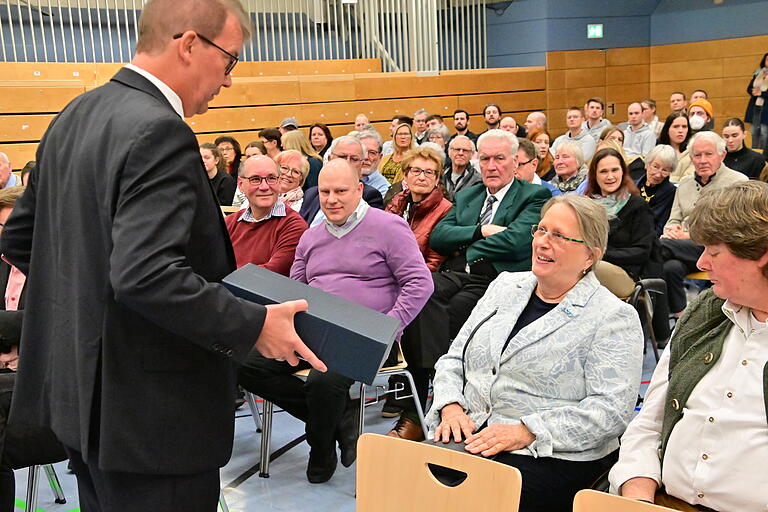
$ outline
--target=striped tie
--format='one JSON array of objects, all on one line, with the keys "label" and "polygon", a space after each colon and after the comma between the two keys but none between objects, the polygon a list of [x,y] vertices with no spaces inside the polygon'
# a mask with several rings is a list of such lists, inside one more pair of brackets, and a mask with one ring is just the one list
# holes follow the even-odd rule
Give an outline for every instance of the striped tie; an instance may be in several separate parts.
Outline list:
[{"label": "striped tie", "polygon": [[484,225],[489,224],[493,216],[493,212],[492,208],[497,199],[494,195],[490,195],[487,199],[485,204],[485,208],[480,217],[479,223],[481,226]]}]

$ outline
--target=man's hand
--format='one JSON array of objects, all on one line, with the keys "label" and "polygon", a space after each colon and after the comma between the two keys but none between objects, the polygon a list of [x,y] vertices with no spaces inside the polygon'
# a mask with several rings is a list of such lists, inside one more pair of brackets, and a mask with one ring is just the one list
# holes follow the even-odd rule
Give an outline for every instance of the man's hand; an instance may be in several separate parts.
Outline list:
[{"label": "man's hand", "polygon": [[476,427],[474,423],[464,411],[462,407],[457,403],[453,403],[445,406],[440,410],[441,421],[435,431],[434,442],[450,443],[452,435],[455,442],[461,442],[463,438],[462,435],[466,438],[470,437],[474,431]]},{"label": "man's hand", "polygon": [[630,499],[641,500],[646,500],[653,503],[658,485],[654,479],[643,477],[636,477],[628,480],[621,485],[619,491],[620,495]]},{"label": "man's hand", "polygon": [[480,454],[484,457],[489,457],[497,454],[503,451],[511,451],[523,448],[531,444],[537,438],[525,425],[521,424],[513,425],[493,424],[466,439],[465,443],[467,451],[474,454]]},{"label": "man's hand", "polygon": [[297,312],[307,311],[308,305],[305,300],[298,300],[266,306],[267,312],[261,332],[254,346],[263,357],[286,361],[293,366],[297,365],[300,357],[307,361],[314,369],[324,372],[328,369],[301,340],[295,330],[294,323],[294,317]]},{"label": "man's hand", "polygon": [[507,229],[507,227],[490,224],[486,224],[481,227],[481,233],[484,237],[488,237],[503,231]]}]

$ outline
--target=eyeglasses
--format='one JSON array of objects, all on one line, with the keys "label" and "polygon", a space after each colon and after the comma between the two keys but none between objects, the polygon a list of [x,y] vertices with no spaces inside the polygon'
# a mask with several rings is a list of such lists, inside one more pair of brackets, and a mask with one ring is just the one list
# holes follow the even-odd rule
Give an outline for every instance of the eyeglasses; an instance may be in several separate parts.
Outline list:
[{"label": "eyeglasses", "polygon": [[368,150],[367,152],[367,156],[370,158],[374,158],[380,154],[380,152],[376,150]]},{"label": "eyeglasses", "polygon": [[222,152],[227,152],[234,151],[234,148],[231,146],[219,146],[218,149]]},{"label": "eyeglasses", "polygon": [[334,153],[332,153],[332,156],[344,159],[353,164],[361,162],[361,158],[355,155],[342,155]]},{"label": "eyeglasses", "polygon": [[423,174],[427,177],[435,177],[438,171],[430,169],[423,169],[415,167],[410,167],[407,169],[407,173],[417,176]]},{"label": "eyeglasses", "polygon": [[265,181],[269,185],[275,185],[278,183],[279,177],[275,175],[271,175],[266,177],[256,176],[244,177],[246,176],[241,176],[241,179],[248,181],[252,186],[259,186]]},{"label": "eyeglasses", "polygon": [[566,241],[585,244],[586,242],[582,240],[567,237],[557,232],[551,232],[542,227],[537,224],[531,226],[531,233],[534,238],[540,238],[546,235],[550,236],[554,242],[563,244]]},{"label": "eyeglasses", "polygon": [[459,148],[449,148],[450,151],[455,151],[453,152],[460,153],[471,154],[473,150],[469,149]]},{"label": "eyeglasses", "polygon": [[671,170],[663,168],[663,167],[654,161],[650,164],[650,168],[665,175],[667,175],[671,174]]},{"label": "eyeglasses", "polygon": [[300,177],[304,174],[301,170],[297,169],[293,169],[282,165],[279,167],[282,173],[288,173],[295,177]]},{"label": "eyeglasses", "polygon": [[[209,39],[196,32],[194,34],[204,42],[216,48],[228,56],[230,60],[225,70],[225,75],[229,75],[232,71],[239,60],[239,57],[231,53],[214,43]],[[173,39],[178,39],[182,37],[184,33],[179,33],[175,35],[174,34]]]},{"label": "eyeglasses", "polygon": [[536,157],[532,158],[527,161],[523,162],[519,162],[518,165],[519,166],[523,166],[528,164],[532,162],[532,161],[537,158]]}]

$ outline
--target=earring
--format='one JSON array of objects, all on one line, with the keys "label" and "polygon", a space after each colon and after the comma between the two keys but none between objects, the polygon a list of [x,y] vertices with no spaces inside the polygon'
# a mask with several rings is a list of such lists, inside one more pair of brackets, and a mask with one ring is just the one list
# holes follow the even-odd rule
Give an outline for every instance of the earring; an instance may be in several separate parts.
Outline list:
[{"label": "earring", "polygon": [[582,275],[586,275],[588,273],[589,269],[590,268],[586,268],[582,270]]}]

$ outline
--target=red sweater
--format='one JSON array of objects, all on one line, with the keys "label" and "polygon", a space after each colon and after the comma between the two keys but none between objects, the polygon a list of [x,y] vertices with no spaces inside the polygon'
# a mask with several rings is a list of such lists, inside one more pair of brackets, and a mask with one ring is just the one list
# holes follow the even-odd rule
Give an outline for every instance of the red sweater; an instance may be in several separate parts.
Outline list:
[{"label": "red sweater", "polygon": [[301,236],[309,227],[299,214],[289,207],[286,207],[286,217],[273,217],[268,220],[254,223],[242,221],[238,221],[243,212],[236,212],[226,216],[225,221],[235,253],[238,269],[249,262],[255,264],[277,273],[288,276],[294,260],[296,247]]}]

